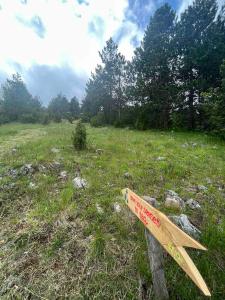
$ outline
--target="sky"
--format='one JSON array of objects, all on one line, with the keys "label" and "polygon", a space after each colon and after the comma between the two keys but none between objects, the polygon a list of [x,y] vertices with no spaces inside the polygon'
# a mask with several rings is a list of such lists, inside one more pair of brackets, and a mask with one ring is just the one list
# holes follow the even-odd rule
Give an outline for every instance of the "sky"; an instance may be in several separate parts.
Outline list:
[{"label": "sky", "polygon": [[6,79],[16,72],[20,73],[30,92],[33,96],[39,96],[41,101],[45,105],[60,92],[69,98],[76,96],[81,101],[85,94],[85,85],[91,73],[100,61],[98,53],[104,46],[106,41],[111,37],[118,43],[119,50],[127,59],[131,59],[135,48],[140,44],[150,17],[158,7],[167,2],[180,14],[194,0],[66,0],[0,0],[0,84],[4,83]]}]

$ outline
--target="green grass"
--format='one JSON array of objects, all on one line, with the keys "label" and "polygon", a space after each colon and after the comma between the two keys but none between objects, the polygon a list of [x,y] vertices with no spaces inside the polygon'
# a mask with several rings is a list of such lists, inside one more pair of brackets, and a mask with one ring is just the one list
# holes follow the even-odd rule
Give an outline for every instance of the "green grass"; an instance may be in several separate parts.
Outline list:
[{"label": "green grass", "polygon": [[[0,299],[138,299],[139,277],[143,278],[147,284],[152,298],[151,277],[148,266],[143,225],[128,210],[121,197],[121,190],[127,186],[138,194],[156,197],[161,204],[160,209],[167,214],[175,212],[164,208],[163,203],[165,190],[172,189],[184,198],[192,198],[198,201],[202,208],[200,212],[188,210],[183,211],[202,232],[200,242],[208,248],[207,253],[188,249],[188,252],[193,259],[212,292],[212,299],[223,300],[225,293],[225,161],[225,146],[224,142],[202,134],[173,132],[151,131],[143,132],[125,129],[87,127],[88,139],[88,150],[76,152],[73,148],[71,138],[74,125],[63,123],[45,126],[34,125],[8,124],[0,127],[0,176],[10,168],[18,169],[27,162],[37,166],[42,165],[46,167],[46,172],[36,171],[33,175],[14,178],[2,176],[0,187],[14,183],[12,188],[0,189]],[[166,256],[165,261],[166,278],[171,299],[205,299],[202,294],[171,257]],[[79,166],[82,176],[89,182],[89,188],[82,190],[75,190],[71,184]],[[59,173],[64,170],[68,171],[68,180],[64,182],[59,177]],[[209,189],[204,192],[197,192],[192,188],[202,184]],[[59,169],[50,169],[50,164],[57,160],[61,165]],[[122,211],[118,213],[114,211],[113,206],[116,202],[121,205]],[[97,212],[96,203],[104,210],[103,215]],[[28,188],[30,181],[36,185],[35,189]],[[60,149],[59,153],[52,153],[52,147]],[[132,176],[128,179],[123,176],[127,171]],[[102,149],[102,153],[96,153],[96,149]],[[165,158],[160,161],[156,159],[160,156]],[[18,151],[12,153],[14,146]]]}]

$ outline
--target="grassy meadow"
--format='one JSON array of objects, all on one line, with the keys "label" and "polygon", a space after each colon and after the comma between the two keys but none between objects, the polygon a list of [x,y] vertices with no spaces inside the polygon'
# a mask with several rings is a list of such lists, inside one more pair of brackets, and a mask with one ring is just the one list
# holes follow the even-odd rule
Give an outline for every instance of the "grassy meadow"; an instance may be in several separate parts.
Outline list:
[{"label": "grassy meadow", "polygon": [[[156,198],[160,204],[159,209],[168,215],[182,213],[163,207],[165,191],[169,189],[174,190],[183,199],[193,198],[201,204],[201,210],[192,210],[187,208],[183,211],[197,228],[201,230],[199,241],[208,248],[207,252],[188,249],[187,250],[206,282],[212,294],[212,299],[225,300],[225,143],[204,134],[154,131],[139,131],[106,127],[102,128],[92,128],[87,124],[88,149],[80,152],[73,150],[71,135],[75,125],[66,123],[53,123],[47,126],[35,125],[8,124],[0,127],[0,299],[138,299],[140,278],[147,284],[149,299],[154,299],[147,257],[143,225],[128,209],[121,196],[121,189],[128,187],[140,195],[148,195]],[[171,299],[191,300],[196,299],[205,299],[201,292],[185,274],[171,257],[165,254],[165,267],[167,284]],[[77,173],[87,180],[89,186],[85,189],[75,189],[72,182]],[[15,174],[24,164],[32,164],[33,169],[32,174]],[[69,178],[63,179],[59,177],[61,171],[66,171]],[[206,186],[206,190],[197,190],[198,185]],[[115,211],[115,204],[119,204],[122,211]],[[127,171],[130,176],[124,176]]]}]

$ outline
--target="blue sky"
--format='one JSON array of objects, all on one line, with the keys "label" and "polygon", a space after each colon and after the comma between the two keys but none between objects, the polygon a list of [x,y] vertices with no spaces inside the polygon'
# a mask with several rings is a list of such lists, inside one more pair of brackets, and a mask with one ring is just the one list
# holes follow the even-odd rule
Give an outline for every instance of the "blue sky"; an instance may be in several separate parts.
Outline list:
[{"label": "blue sky", "polygon": [[146,26],[150,17],[158,7],[167,2],[180,14],[193,0],[172,0],[166,1],[158,0],[36,0],[0,0],[0,36],[1,40],[0,55],[0,84],[13,73],[20,72],[31,94],[40,96],[41,101],[45,104],[60,91],[70,98],[76,95],[80,100],[84,95],[85,83],[99,61],[98,51],[102,49],[106,40],[112,37],[119,45],[119,49],[127,59],[131,59],[135,47],[140,44]]}]

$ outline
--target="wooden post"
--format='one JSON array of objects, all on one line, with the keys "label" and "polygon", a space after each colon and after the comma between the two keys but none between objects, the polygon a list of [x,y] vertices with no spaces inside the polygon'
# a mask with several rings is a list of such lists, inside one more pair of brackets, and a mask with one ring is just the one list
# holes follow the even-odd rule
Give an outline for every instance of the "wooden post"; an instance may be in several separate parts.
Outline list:
[{"label": "wooden post", "polygon": [[[154,293],[157,300],[165,300],[169,299],[168,289],[167,291],[165,276],[163,266],[163,249],[159,243],[155,238],[149,231],[146,227],[145,230],[145,235],[147,243],[148,253],[149,262],[152,275]],[[144,200],[153,206],[155,206],[155,202],[150,200],[151,199],[146,199]]]},{"label": "wooden post", "polygon": [[147,241],[150,266],[152,272],[153,282],[153,287],[155,291],[155,294],[158,299],[168,299],[168,293],[166,287],[165,278],[163,268],[163,254],[161,246],[170,254],[179,265],[206,296],[211,296],[210,292],[203,278],[184,248],[185,247],[191,247],[197,249],[206,250],[206,248],[184,232],[167,218],[168,217],[154,207],[155,206],[152,202],[153,198],[140,197],[128,188],[122,190],[126,203],[133,213],[140,219],[147,229],[145,232]]}]

